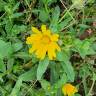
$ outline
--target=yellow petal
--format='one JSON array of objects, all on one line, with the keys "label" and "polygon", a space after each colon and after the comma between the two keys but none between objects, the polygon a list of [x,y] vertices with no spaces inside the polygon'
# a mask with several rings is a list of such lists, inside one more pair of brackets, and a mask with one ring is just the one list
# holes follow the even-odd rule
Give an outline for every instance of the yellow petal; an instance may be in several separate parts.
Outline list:
[{"label": "yellow petal", "polygon": [[40,60],[41,58],[41,60],[45,58],[47,50],[46,46],[45,48],[42,48],[41,56]]},{"label": "yellow petal", "polygon": [[29,51],[30,54],[34,53],[33,52],[33,48],[30,48]]},{"label": "yellow petal", "polygon": [[54,48],[51,46],[49,46],[48,51],[48,56],[50,60],[54,60],[52,59],[56,58],[55,48]]},{"label": "yellow petal", "polygon": [[53,41],[57,42],[59,37],[59,35],[57,34],[53,34],[51,37],[51,41]]},{"label": "yellow petal", "polygon": [[75,87],[74,86],[74,91],[75,93],[78,92],[77,88]]},{"label": "yellow petal", "polygon": [[34,34],[29,37],[27,37],[26,42],[26,44],[31,44],[37,41],[40,41],[41,37],[42,39],[42,34]]},{"label": "yellow petal", "polygon": [[[40,43],[38,47],[36,52],[35,53],[37,57],[37,58],[41,58],[42,51],[43,45]],[[37,43],[37,45],[38,45],[38,44]]]},{"label": "yellow petal", "polygon": [[57,51],[61,51],[61,49],[57,43],[56,46]]},{"label": "yellow petal", "polygon": [[51,45],[55,50],[60,51],[61,51],[60,47],[59,46],[56,42],[52,42]]},{"label": "yellow petal", "polygon": [[62,93],[63,91],[64,95],[72,96],[78,91],[76,87],[70,84],[65,84],[62,88]]},{"label": "yellow petal", "polygon": [[30,37],[36,41],[38,41],[42,38],[42,34],[34,34]]},{"label": "yellow petal", "polygon": [[48,50],[48,56],[50,60],[53,60],[53,56],[51,52],[51,51]]},{"label": "yellow petal", "polygon": [[45,45],[41,44],[36,53],[36,54],[38,57],[38,58],[42,59],[41,60],[45,58],[47,50],[47,45]]},{"label": "yellow petal", "polygon": [[33,44],[32,48],[30,49],[29,53],[33,53],[35,51],[39,48],[39,44],[38,43],[34,43],[36,44]]},{"label": "yellow petal", "polygon": [[36,34],[41,33],[36,27],[32,27],[32,32],[36,33],[38,33]]},{"label": "yellow petal", "polygon": [[41,58],[41,50],[39,48],[35,53],[37,57],[37,58]]},{"label": "yellow petal", "polygon": [[41,27],[41,31],[44,33],[46,33],[46,29],[47,31],[46,26],[47,25],[42,25]]},{"label": "yellow petal", "polygon": [[67,94],[66,89],[63,85],[62,90],[63,94],[66,96]]},{"label": "yellow petal", "polygon": [[32,44],[32,38],[31,37],[27,37],[26,42],[26,44]]},{"label": "yellow petal", "polygon": [[54,60],[52,59],[56,58],[56,51],[55,53],[56,50],[59,51],[61,50],[59,46],[58,47],[57,43],[53,42],[51,42],[48,47],[48,56],[50,60]]},{"label": "yellow petal", "polygon": [[51,37],[51,31],[50,30],[46,30],[44,34],[43,32],[44,35],[49,36],[50,39]]}]

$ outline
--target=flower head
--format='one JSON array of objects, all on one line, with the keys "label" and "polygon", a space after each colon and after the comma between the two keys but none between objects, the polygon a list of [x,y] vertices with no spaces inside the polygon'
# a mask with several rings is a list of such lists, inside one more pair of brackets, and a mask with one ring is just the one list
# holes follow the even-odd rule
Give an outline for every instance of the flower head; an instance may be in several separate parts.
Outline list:
[{"label": "flower head", "polygon": [[29,37],[27,37],[26,43],[29,44],[33,45],[32,46],[29,50],[29,53],[36,53],[34,54],[38,57],[36,58],[43,59],[44,59],[47,53],[50,60],[51,60],[55,58],[56,56],[56,51],[60,51],[60,48],[57,43],[59,36],[58,34],[52,34],[50,30],[46,28],[46,25],[42,25],[41,27],[41,31],[40,32],[37,28],[33,27],[32,26],[32,30],[33,34]]},{"label": "flower head", "polygon": [[62,91],[64,94],[64,96],[68,96],[66,95],[71,96],[72,96],[77,92],[78,92],[77,88],[74,86],[70,84],[65,84],[64,86],[63,84]]}]

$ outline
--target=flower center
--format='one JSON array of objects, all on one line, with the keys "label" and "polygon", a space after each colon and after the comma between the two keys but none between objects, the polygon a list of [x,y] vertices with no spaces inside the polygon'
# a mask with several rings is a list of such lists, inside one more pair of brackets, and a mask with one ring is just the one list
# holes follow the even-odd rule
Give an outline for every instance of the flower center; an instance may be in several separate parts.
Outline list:
[{"label": "flower center", "polygon": [[43,44],[47,44],[50,43],[51,40],[50,39],[48,36],[44,35],[41,40],[41,41]]}]

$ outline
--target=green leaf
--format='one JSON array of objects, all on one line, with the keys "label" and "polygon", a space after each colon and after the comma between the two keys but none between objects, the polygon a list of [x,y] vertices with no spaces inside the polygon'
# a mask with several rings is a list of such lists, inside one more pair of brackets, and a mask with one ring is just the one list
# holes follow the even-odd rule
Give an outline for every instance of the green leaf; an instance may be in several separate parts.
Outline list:
[{"label": "green leaf", "polygon": [[57,58],[56,56],[57,60],[61,61],[65,61],[68,60],[68,62],[70,57],[68,57],[68,55],[63,51],[59,52],[57,52]]},{"label": "green leaf", "polygon": [[11,46],[13,46],[13,51],[15,52],[20,50],[23,46],[22,42],[18,42],[16,43],[15,43]]},{"label": "green leaf", "polygon": [[69,18],[64,19],[64,21],[62,21],[59,25],[58,24],[59,28],[60,31],[64,29],[65,26],[66,28],[67,24],[68,26],[72,19],[72,18],[67,17]]},{"label": "green leaf", "polygon": [[50,26],[51,31],[52,29],[52,32],[58,32],[58,22],[60,14],[60,10],[59,6],[56,6],[53,12],[52,16],[52,20]]},{"label": "green leaf", "polygon": [[6,4],[7,3],[3,0],[0,0],[0,12],[3,11],[4,11],[4,7]]},{"label": "green leaf", "polygon": [[[57,70],[60,70],[58,68],[56,68],[57,66],[56,66],[57,64],[55,62],[50,62],[50,72],[52,73],[50,74],[50,82],[51,82],[51,84],[53,84],[58,81],[57,80],[59,79],[59,75]],[[57,69],[57,70],[56,70]]]},{"label": "green leaf", "polygon": [[77,0],[79,1],[75,0],[71,0],[73,4],[73,7],[78,9],[82,9],[84,6],[85,0]]},{"label": "green leaf", "polygon": [[15,86],[12,91],[10,95],[11,96],[18,96],[19,91],[22,84],[22,79],[19,78],[16,83]]},{"label": "green leaf", "polygon": [[[11,5],[6,4],[4,7],[5,11],[8,15],[10,15],[12,14],[12,10],[10,6]],[[9,16],[9,17],[10,17],[11,16]]]},{"label": "green leaf", "polygon": [[41,2],[42,3],[46,5],[51,5],[52,3],[56,3],[58,1],[56,0],[40,0]]},{"label": "green leaf", "polygon": [[79,27],[85,29],[90,28],[90,26],[88,25],[83,24],[79,24]]},{"label": "green leaf", "polygon": [[40,81],[41,85],[44,90],[48,91],[48,90],[51,86],[49,82],[43,79],[43,80]]},{"label": "green leaf", "polygon": [[40,10],[39,17],[39,18],[42,22],[46,22],[48,20],[49,16],[49,15],[44,9]]},{"label": "green leaf", "polygon": [[74,82],[75,77],[75,73],[73,68],[70,62],[68,61],[64,62],[61,63],[61,64],[63,68],[67,75],[68,79],[72,82]]},{"label": "green leaf", "polygon": [[24,14],[22,13],[16,13],[12,14],[10,18],[18,18]]},{"label": "green leaf", "polygon": [[1,40],[0,41],[0,58],[9,57],[13,52],[12,47],[10,42],[7,42],[7,43]]},{"label": "green leaf", "polygon": [[56,3],[58,1],[56,0],[47,0],[47,4],[50,5],[53,3]]},{"label": "green leaf", "polygon": [[20,2],[16,3],[16,4],[13,9],[13,12],[17,10],[19,8]]},{"label": "green leaf", "polygon": [[3,61],[3,59],[0,59],[0,70],[1,72],[5,72],[6,71],[6,67]]},{"label": "green leaf", "polygon": [[73,96],[81,96],[81,95],[77,93]]},{"label": "green leaf", "polygon": [[91,45],[91,44],[92,43],[87,40],[82,41],[78,39],[74,40],[74,48],[75,48],[78,53],[79,51],[80,56],[83,58],[85,58],[86,55],[91,55],[96,54],[96,53],[93,49]]},{"label": "green leaf", "polygon": [[18,58],[18,57],[23,59],[27,59],[30,58],[31,59],[33,57],[26,52],[19,52],[13,55]]},{"label": "green leaf", "polygon": [[27,27],[24,25],[14,25],[11,31],[11,33],[13,36],[18,34],[22,32],[25,32]]},{"label": "green leaf", "polygon": [[18,77],[18,79],[10,95],[11,96],[19,96],[17,94],[19,93],[21,85],[22,85],[22,81],[27,81],[34,80],[35,79],[36,71],[36,67],[34,67],[31,69],[27,72],[26,72]]},{"label": "green leaf", "polygon": [[10,58],[9,60],[8,58],[7,66],[7,70],[9,70],[13,68],[14,60],[14,58]]},{"label": "green leaf", "polygon": [[68,79],[72,82],[73,82],[75,77],[75,73],[73,68],[69,60],[69,58],[67,54],[65,52],[61,51],[62,52],[58,52],[57,55],[57,60],[62,61],[61,64],[63,68],[67,75]]},{"label": "green leaf", "polygon": [[67,77],[65,73],[61,76],[60,80],[59,80],[54,84],[54,88],[59,89],[57,88],[63,87],[61,86],[67,82]]},{"label": "green leaf", "polygon": [[34,80],[36,77],[36,67],[33,68],[27,72],[26,72],[19,77],[24,81]]},{"label": "green leaf", "polygon": [[10,36],[13,25],[11,21],[7,20],[9,21],[5,21],[6,25],[5,24],[5,29],[8,36]]},{"label": "green leaf", "polygon": [[47,58],[43,59],[45,60],[40,61],[37,69],[37,80],[40,80],[42,76],[46,70],[49,64],[49,59]]},{"label": "green leaf", "polygon": [[93,72],[93,80],[96,81],[96,73]]},{"label": "green leaf", "polygon": [[65,73],[61,76],[61,77],[51,88],[52,93],[56,93],[59,88],[61,89],[61,88],[67,81],[67,77]]},{"label": "green leaf", "polygon": [[96,52],[96,44],[95,41],[92,45],[92,47]]},{"label": "green leaf", "polygon": [[87,3],[91,4],[95,2],[95,0],[88,0]]},{"label": "green leaf", "polygon": [[52,24],[54,24],[58,22],[60,14],[60,10],[59,6],[56,6],[53,12],[52,17]]},{"label": "green leaf", "polygon": [[42,3],[46,4],[47,0],[40,0]]}]

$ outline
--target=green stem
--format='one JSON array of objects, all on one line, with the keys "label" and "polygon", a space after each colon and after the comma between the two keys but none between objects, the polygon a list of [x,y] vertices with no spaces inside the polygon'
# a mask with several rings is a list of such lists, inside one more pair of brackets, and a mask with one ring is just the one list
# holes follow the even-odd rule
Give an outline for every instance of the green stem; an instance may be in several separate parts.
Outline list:
[{"label": "green stem", "polygon": [[71,14],[70,15],[70,10],[73,8],[74,4],[67,10],[66,6],[65,9],[66,7],[66,12],[61,18],[58,22],[59,23],[62,21],[67,14],[68,13],[74,21],[75,21],[75,20]]},{"label": "green stem", "polygon": [[[46,3],[45,5],[45,9],[48,14],[49,15],[49,11]],[[49,20],[51,21],[50,15],[49,17],[48,15]]]},{"label": "green stem", "polygon": [[87,96],[91,96],[91,93],[93,89],[95,82],[95,80],[93,80],[92,84]]}]

